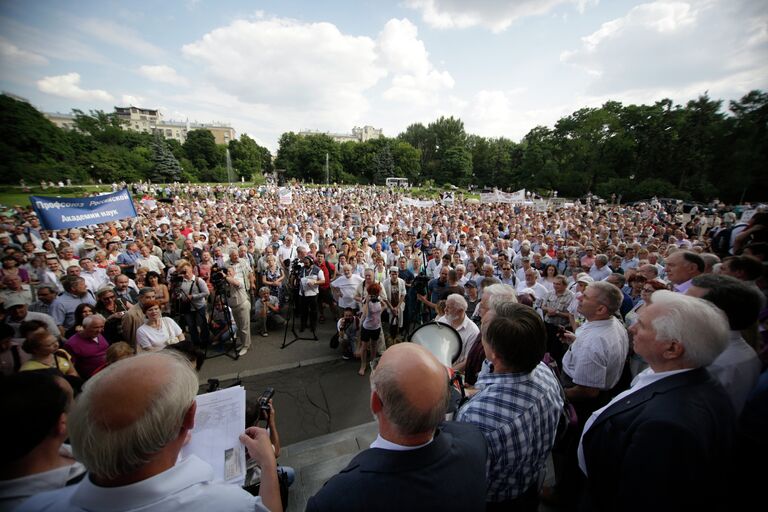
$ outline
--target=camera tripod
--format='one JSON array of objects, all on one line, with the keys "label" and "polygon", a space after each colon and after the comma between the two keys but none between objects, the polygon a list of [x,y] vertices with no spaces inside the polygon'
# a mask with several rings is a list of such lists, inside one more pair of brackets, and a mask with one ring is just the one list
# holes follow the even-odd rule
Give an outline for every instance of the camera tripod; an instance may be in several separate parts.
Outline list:
[{"label": "camera tripod", "polygon": [[[308,340],[317,341],[318,339],[316,332],[315,327],[312,328],[312,337],[302,336],[296,332],[295,326],[295,322],[297,314],[297,309],[299,290],[298,286],[300,286],[297,282],[297,286],[290,290],[289,291],[289,301],[287,309],[288,313],[285,324],[283,341],[280,348],[283,349],[299,340]],[[287,341],[289,328],[293,335],[293,339],[291,341]]]},{"label": "camera tripod", "polygon": [[220,352],[216,351],[209,354],[211,343],[206,344],[204,350],[204,355],[205,359],[214,358],[224,355],[235,360],[239,360],[239,352],[237,348],[237,336],[232,319],[232,312],[229,306],[226,288],[219,286],[215,286],[212,296],[208,327],[209,333],[213,333],[213,321],[218,307],[223,313],[223,321],[226,328],[226,332],[229,333],[229,339],[225,341],[221,342],[223,350]]}]

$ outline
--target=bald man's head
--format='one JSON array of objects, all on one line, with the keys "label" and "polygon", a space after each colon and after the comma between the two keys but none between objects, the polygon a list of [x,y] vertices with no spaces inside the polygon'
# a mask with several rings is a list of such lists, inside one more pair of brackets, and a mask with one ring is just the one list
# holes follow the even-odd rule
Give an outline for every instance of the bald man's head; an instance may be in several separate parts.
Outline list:
[{"label": "bald man's head", "polygon": [[93,474],[103,479],[115,479],[129,474],[150,461],[153,456],[181,436],[183,426],[199,388],[197,376],[185,360],[170,353],[140,354],[109,366],[89,380],[71,413],[69,427],[74,454]]},{"label": "bald man's head", "polygon": [[447,369],[424,347],[409,342],[392,346],[383,354],[372,376],[372,389],[382,402],[381,412],[397,431],[403,435],[413,435],[433,432],[447,411],[449,394]]}]

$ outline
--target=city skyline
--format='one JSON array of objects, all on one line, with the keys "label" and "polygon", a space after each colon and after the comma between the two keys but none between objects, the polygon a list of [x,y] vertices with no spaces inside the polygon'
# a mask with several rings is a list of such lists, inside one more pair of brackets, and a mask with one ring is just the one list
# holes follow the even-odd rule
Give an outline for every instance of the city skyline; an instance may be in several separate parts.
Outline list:
[{"label": "city skyline", "polygon": [[680,104],[706,93],[714,99],[737,100],[751,89],[768,89],[768,4],[756,0],[638,1],[552,0],[495,1],[407,0],[397,3],[374,2],[238,1],[213,3],[202,0],[159,4],[144,2],[4,2],[0,7],[0,87],[49,112],[68,112],[72,109],[112,111],[115,105],[159,109],[167,119],[226,123],[275,152],[282,132],[309,130],[348,133],[353,126],[372,125],[392,138],[414,122],[429,123],[441,115],[462,118],[467,132],[489,137],[504,136],[516,141],[537,125],[552,126],[559,118],[583,107],[597,107],[609,99],[627,103],[652,103],[667,97]]}]

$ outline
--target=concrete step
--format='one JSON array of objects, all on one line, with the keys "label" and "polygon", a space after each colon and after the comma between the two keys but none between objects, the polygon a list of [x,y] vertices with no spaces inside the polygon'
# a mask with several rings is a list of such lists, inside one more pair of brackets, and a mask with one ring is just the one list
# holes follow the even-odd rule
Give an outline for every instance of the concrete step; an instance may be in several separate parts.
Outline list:
[{"label": "concrete step", "polygon": [[289,490],[289,511],[301,511],[305,509],[308,498],[315,494],[325,483],[329,479],[343,469],[356,454],[369,447],[370,443],[376,438],[378,431],[376,423],[372,422],[307,440],[287,446],[281,449],[279,464],[293,467],[296,473],[296,480]]}]

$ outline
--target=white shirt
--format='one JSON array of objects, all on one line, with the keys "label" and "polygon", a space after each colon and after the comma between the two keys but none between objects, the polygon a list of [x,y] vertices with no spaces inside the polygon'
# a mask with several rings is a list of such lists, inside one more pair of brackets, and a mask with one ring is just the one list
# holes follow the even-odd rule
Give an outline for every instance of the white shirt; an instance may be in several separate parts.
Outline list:
[{"label": "white shirt", "polygon": [[157,329],[146,323],[139,327],[136,334],[136,342],[144,349],[156,350],[164,348],[170,338],[178,336],[183,332],[175,321],[169,317],[161,317],[161,328]]},{"label": "white shirt", "polygon": [[739,331],[730,331],[728,344],[723,352],[707,368],[714,378],[722,384],[733,404],[737,414],[740,414],[748,395],[755,386],[760,375],[761,365],[756,352],[746,342],[742,337]]},{"label": "white shirt", "polygon": [[418,449],[428,445],[434,440],[434,437],[427,442],[423,444],[414,446],[408,446],[396,444],[389,441],[381,437],[380,433],[375,440],[371,443],[370,448],[375,448],[394,451],[410,451]]},{"label": "white shirt", "polygon": [[255,497],[235,484],[213,483],[213,468],[208,464],[194,455],[181,460],[173,467],[155,476],[130,485],[117,487],[100,487],[92,483],[88,477],[76,485],[36,495],[22,504],[17,510],[21,512],[119,512],[139,511],[144,512],[209,512],[213,510],[232,512],[267,512],[259,497]]},{"label": "white shirt", "polygon": [[100,289],[109,285],[110,282],[104,269],[96,268],[91,272],[81,271],[80,275],[85,281],[87,288],[95,294]]},{"label": "white shirt", "polygon": [[142,267],[146,268],[150,271],[154,271],[162,275],[165,266],[159,258],[153,254],[146,257],[140,256],[137,260],[135,265],[135,269],[137,270]]},{"label": "white shirt", "polygon": [[[456,330],[460,335],[462,343],[461,352],[459,357],[454,364],[460,363],[466,360],[467,354],[476,340],[479,333],[479,329],[476,324],[469,319],[465,314],[461,325]],[[435,321],[450,325],[450,320],[444,315],[437,318]]]},{"label": "white shirt", "polygon": [[342,275],[336,279],[331,283],[331,287],[337,290],[340,295],[337,302],[340,308],[345,308],[349,307],[357,309],[357,302],[354,300],[357,287],[365,280],[357,274],[352,274],[349,279]]},{"label": "white shirt", "polygon": [[629,346],[627,331],[622,323],[614,317],[604,320],[589,321],[575,331],[576,338],[564,356],[562,362],[564,372],[578,385],[607,390],[613,388],[619,380],[625,363]]},{"label": "white shirt", "polygon": [[[86,469],[82,464],[73,460],[73,464],[60,467],[47,471],[10,480],[0,480],[0,510],[10,510],[31,496],[48,491],[65,487],[69,481],[84,473]],[[59,455],[72,458],[72,453],[70,445],[64,444],[59,449]]]}]

